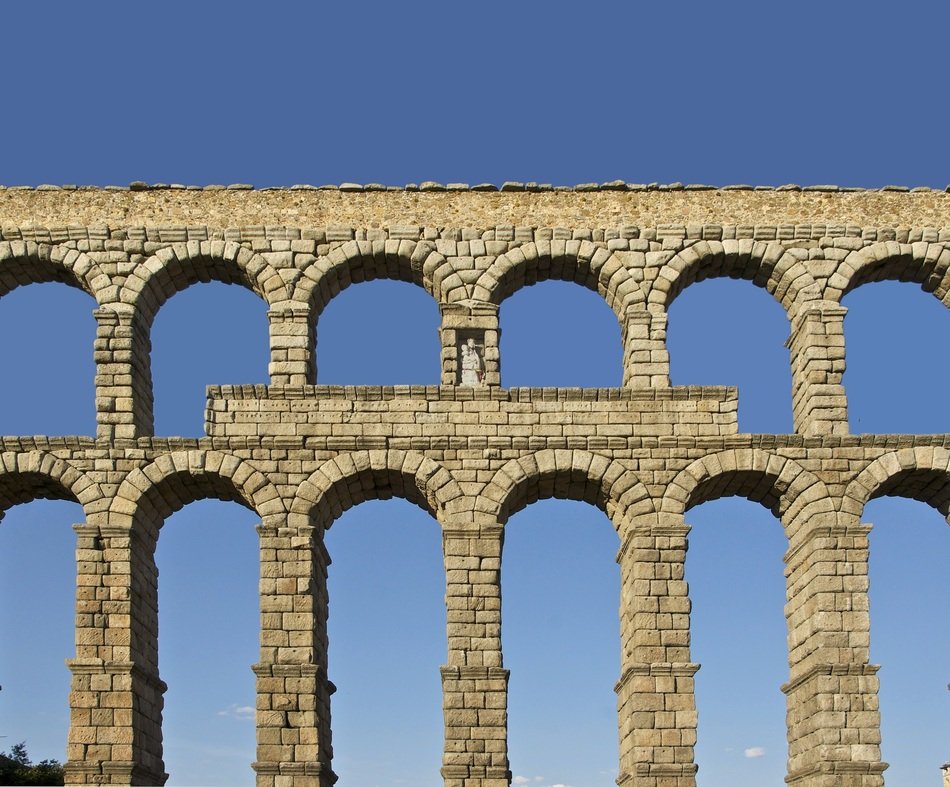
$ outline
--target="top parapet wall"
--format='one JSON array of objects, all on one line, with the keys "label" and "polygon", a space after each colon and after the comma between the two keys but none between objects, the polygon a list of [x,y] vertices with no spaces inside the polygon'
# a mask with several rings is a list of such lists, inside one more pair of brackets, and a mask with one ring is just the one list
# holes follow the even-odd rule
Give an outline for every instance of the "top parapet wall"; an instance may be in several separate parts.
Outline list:
[{"label": "top parapet wall", "polygon": [[926,188],[887,187],[880,190],[845,189],[833,186],[731,187],[633,185],[616,183],[568,188],[506,183],[499,192],[496,187],[425,183],[404,188],[349,184],[339,186],[254,189],[248,186],[177,187],[134,184],[128,188],[22,187],[0,188],[0,227],[49,227],[75,225],[120,227],[176,225],[199,225],[220,229],[242,226],[343,226],[373,228],[400,225],[479,227],[500,225],[614,227],[626,225],[702,224],[771,225],[820,223],[872,227],[950,227],[950,193]]}]

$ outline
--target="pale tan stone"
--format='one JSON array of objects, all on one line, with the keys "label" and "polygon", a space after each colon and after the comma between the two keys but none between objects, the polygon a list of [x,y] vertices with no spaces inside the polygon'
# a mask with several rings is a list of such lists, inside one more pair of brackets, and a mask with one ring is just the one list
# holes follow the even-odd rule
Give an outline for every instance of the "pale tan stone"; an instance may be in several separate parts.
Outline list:
[{"label": "pale tan stone", "polygon": [[[696,711],[689,643],[690,607],[684,576],[688,509],[714,495],[743,494],[777,511],[789,540],[787,564],[790,677],[788,684],[789,782],[802,787],[832,784],[816,767],[840,768],[856,787],[882,784],[876,669],[868,664],[867,528],[858,523],[865,503],[881,489],[947,506],[950,453],[949,436],[856,437],[848,434],[842,294],[869,274],[922,280],[938,294],[950,291],[950,196],[937,192],[619,190],[544,191],[443,191],[431,183],[422,191],[390,192],[351,185],[342,191],[152,190],[0,191],[0,288],[54,275],[95,295],[98,441],[0,437],[0,469],[6,489],[34,494],[35,478],[85,506],[87,522],[77,527],[77,653],[72,668],[69,782],[161,783],[161,692],[154,651],[155,572],[151,557],[162,518],[193,496],[216,496],[225,485],[259,514],[261,521],[261,658],[257,673],[258,785],[325,787],[332,781],[325,621],[328,606],[322,533],[343,510],[377,494],[406,497],[430,511],[444,529],[448,662],[442,673],[446,715],[445,784],[491,787],[507,784],[507,678],[501,646],[501,533],[507,518],[539,497],[567,497],[600,506],[620,534],[622,675],[617,683],[622,785],[683,787],[695,784]],[[795,435],[739,435],[734,388],[670,388],[665,315],[674,296],[709,271],[754,279],[789,313]],[[183,443],[152,438],[148,324],[166,297],[188,285],[192,274],[246,285],[268,303],[271,385],[212,387],[206,412],[209,440]],[[311,328],[328,299],[355,279],[384,275],[411,280],[431,293],[442,309],[441,386],[313,387],[319,359]],[[623,388],[606,391],[501,388],[498,304],[531,277],[542,278],[556,268],[567,279],[585,282],[616,312],[621,327]],[[462,343],[471,338],[482,357],[483,379],[462,385]]]}]

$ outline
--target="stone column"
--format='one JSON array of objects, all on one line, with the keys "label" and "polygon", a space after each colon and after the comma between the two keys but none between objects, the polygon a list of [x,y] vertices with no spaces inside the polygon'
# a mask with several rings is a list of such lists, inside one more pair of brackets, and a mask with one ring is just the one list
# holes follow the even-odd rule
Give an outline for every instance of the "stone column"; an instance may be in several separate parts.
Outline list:
[{"label": "stone column", "polygon": [[668,387],[670,383],[670,365],[666,342],[667,320],[666,314],[655,314],[641,307],[632,306],[627,308],[625,319],[622,323],[623,361],[623,386],[628,387]]},{"label": "stone column", "polygon": [[790,680],[781,688],[787,697],[787,719],[789,750],[787,783],[796,787],[881,787],[886,764],[881,761],[877,666],[869,664],[868,561],[868,534],[871,526],[855,522],[850,525],[807,523],[793,535],[785,558],[790,656]]},{"label": "stone column", "polygon": [[477,351],[481,356],[484,367],[483,385],[500,386],[500,361],[499,350],[500,332],[497,305],[485,302],[440,304],[442,319],[440,331],[441,345],[441,384],[446,385],[456,385],[462,383],[461,366],[462,347],[471,339]]},{"label": "stone column", "polygon": [[316,380],[315,346],[316,338],[310,310],[303,308],[282,309],[267,311],[270,335],[270,355],[269,372],[271,385],[302,385],[313,384]]},{"label": "stone column", "polygon": [[790,354],[792,376],[794,425],[797,433],[808,435],[848,434],[847,398],[841,382],[845,369],[845,352],[843,322],[847,309],[830,300],[803,303],[791,317],[791,332],[787,344]]},{"label": "stone column", "polygon": [[620,774],[616,782],[623,787],[694,787],[697,768],[694,763],[697,717],[695,706],[694,676],[700,665],[690,662],[689,618],[690,604],[684,573],[689,526],[684,524],[659,524],[651,517],[622,530],[624,540],[617,557],[621,570],[621,676],[617,684],[620,743]]},{"label": "stone column", "polygon": [[500,569],[503,529],[499,526],[484,526],[479,530],[445,528],[443,534],[446,583],[448,663],[442,670],[445,740],[442,773],[446,787],[507,787],[511,779],[507,750],[507,689],[509,672],[503,667],[501,647],[501,616]]},{"label": "stone column", "polygon": [[165,685],[158,677],[156,654],[151,645],[157,642],[157,609],[153,601],[157,575],[148,545],[125,528],[82,524],[73,526],[77,534],[76,657],[66,662],[71,672],[70,725],[67,749],[66,784],[92,784],[163,785],[167,777],[162,762],[161,718]]},{"label": "stone column", "polygon": [[257,678],[257,761],[253,763],[258,787],[330,787],[337,779],[331,768],[330,697],[334,688],[327,678],[327,568],[330,561],[322,542],[322,531],[312,527],[289,528],[260,525],[258,529],[260,543],[261,659],[253,668]]},{"label": "stone column", "polygon": [[94,349],[96,368],[95,385],[96,393],[97,437],[104,440],[129,439],[154,434],[153,401],[150,366],[150,339],[148,329],[142,326],[131,311],[116,311],[110,308],[100,308],[93,311],[97,322],[97,331]]}]

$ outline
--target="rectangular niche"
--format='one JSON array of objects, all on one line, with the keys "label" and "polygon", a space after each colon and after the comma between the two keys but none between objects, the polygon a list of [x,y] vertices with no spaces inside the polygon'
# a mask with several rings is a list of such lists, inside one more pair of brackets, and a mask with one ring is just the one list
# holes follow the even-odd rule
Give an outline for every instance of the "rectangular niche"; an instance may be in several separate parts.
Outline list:
[{"label": "rectangular niche", "polygon": [[456,383],[463,386],[476,387],[486,384],[486,371],[484,330],[456,330],[456,356],[457,362]]}]

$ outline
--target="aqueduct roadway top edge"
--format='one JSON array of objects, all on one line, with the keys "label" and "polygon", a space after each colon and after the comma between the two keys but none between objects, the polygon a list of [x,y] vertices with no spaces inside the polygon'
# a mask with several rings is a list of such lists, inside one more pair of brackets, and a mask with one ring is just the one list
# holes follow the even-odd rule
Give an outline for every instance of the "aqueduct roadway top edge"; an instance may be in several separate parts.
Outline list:
[{"label": "aqueduct roadway top edge", "polygon": [[[83,225],[117,227],[198,224],[213,228],[263,225],[300,227],[337,225],[372,228],[411,224],[423,226],[482,227],[511,224],[538,227],[618,227],[626,225],[702,224],[771,225],[819,223],[879,227],[950,227],[950,194],[944,191],[890,187],[879,190],[853,190],[830,186],[762,188],[742,187],[637,186],[622,184],[580,186],[568,189],[482,191],[422,184],[421,188],[394,189],[353,184],[331,187],[252,189],[248,187],[145,187],[141,188],[0,187],[0,214],[3,226],[42,226]],[[529,188],[521,184],[509,188]]]}]

